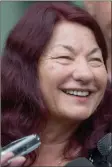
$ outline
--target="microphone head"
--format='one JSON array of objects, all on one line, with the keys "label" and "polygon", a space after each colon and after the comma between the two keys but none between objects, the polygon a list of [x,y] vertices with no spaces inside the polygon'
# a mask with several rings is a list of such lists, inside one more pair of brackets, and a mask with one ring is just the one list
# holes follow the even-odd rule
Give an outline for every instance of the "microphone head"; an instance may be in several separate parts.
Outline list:
[{"label": "microphone head", "polygon": [[107,162],[110,164],[111,164],[112,167],[112,149],[111,151],[107,158]]},{"label": "microphone head", "polygon": [[81,157],[83,158],[77,158],[77,159],[72,161],[68,163],[66,163],[68,164],[64,166],[67,167],[94,167],[94,166],[90,161],[85,158]]},{"label": "microphone head", "polygon": [[98,141],[97,146],[98,149],[100,153],[104,156],[110,155],[109,154],[112,149],[112,133],[108,133],[108,134],[103,137],[103,138]]}]

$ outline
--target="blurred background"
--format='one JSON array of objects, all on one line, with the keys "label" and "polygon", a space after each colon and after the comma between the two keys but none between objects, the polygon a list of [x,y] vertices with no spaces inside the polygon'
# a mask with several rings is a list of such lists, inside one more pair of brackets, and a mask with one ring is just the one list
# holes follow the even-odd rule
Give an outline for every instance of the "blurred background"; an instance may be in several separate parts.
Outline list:
[{"label": "blurred background", "polygon": [[[4,46],[5,41],[9,32],[16,23],[24,13],[27,8],[34,3],[36,2],[34,1],[2,1],[1,4],[1,15],[0,19],[1,25],[1,39],[0,43],[1,47],[1,52]],[[81,1],[70,1],[70,3],[79,5],[79,6],[83,7],[83,2]]]},{"label": "blurred background", "polygon": [[[107,60],[108,76],[110,81],[112,84],[112,50],[111,48],[112,44],[111,40],[112,42],[112,0],[85,0],[81,1],[81,0],[74,1],[69,0],[68,2],[74,5],[74,4],[79,6],[83,8],[89,12],[96,20],[100,26],[101,28],[107,43],[108,51],[108,60]],[[0,3],[0,31],[1,35],[0,42],[0,53],[2,53],[6,39],[10,31],[13,27],[18,21],[22,16],[27,8],[31,5],[35,3],[37,1],[30,0],[32,1],[17,1],[19,0],[13,1],[8,1],[2,0]],[[38,1],[40,2],[42,0]]]}]

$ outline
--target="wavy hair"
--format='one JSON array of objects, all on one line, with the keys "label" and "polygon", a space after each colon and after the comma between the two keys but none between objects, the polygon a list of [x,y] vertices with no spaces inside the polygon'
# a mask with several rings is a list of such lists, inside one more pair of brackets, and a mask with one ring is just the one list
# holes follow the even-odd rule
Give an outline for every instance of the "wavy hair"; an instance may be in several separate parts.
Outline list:
[{"label": "wavy hair", "polygon": [[[106,65],[107,55],[107,50],[105,42],[104,37],[97,23],[87,12],[80,8],[72,5],[66,2],[43,2],[39,3],[35,3],[28,9],[24,15],[9,33],[3,52],[1,63],[1,99],[2,107],[1,105],[2,113],[2,117],[1,121],[2,127],[1,133],[2,145],[3,146],[21,137],[34,133],[40,133],[45,125],[47,120],[47,110],[43,101],[41,93],[39,86],[39,82],[37,74],[37,63],[42,53],[49,41],[52,36],[53,30],[56,24],[63,19],[73,22],[76,22],[87,27],[92,30],[95,36],[96,40],[98,44],[101,49],[105,65]],[[78,144],[85,150],[90,149],[102,134],[104,130],[104,127],[101,134],[97,133],[95,127],[102,123],[91,121],[95,117],[97,117],[98,113],[101,115],[101,108],[99,112],[98,112],[88,119],[89,120],[84,121],[75,134],[72,135],[69,143],[66,147],[63,153],[65,158],[72,159],[72,148],[74,148],[74,136]],[[34,151],[27,157],[27,161],[30,157],[30,162],[27,164],[31,165],[35,160],[37,155]],[[88,140],[90,144],[87,144]]]}]

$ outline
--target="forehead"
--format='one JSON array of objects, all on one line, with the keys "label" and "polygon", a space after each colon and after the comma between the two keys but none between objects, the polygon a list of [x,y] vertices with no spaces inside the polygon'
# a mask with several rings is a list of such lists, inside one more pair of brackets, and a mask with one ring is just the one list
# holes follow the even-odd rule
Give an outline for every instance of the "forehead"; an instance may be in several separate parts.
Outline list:
[{"label": "forehead", "polygon": [[65,45],[69,45],[73,47],[77,52],[85,50],[84,51],[92,50],[91,49],[97,46],[98,48],[98,45],[95,39],[95,37],[91,30],[88,28],[80,24],[76,23],[69,22],[65,21],[58,23],[55,27],[49,44],[49,48],[51,48],[57,45],[61,45],[59,44]]}]

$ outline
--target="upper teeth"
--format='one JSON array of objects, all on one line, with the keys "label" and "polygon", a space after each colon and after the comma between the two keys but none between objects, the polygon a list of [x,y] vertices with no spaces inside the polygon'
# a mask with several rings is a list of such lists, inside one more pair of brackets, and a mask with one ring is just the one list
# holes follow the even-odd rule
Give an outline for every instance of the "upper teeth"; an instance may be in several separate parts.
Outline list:
[{"label": "upper teeth", "polygon": [[88,96],[89,95],[89,91],[76,91],[72,90],[69,90],[65,91],[65,93],[73,95],[82,96]]}]

